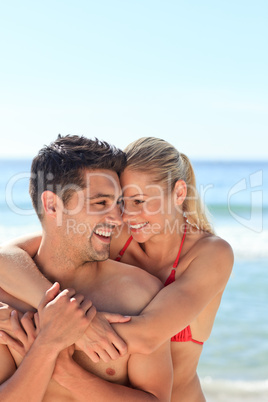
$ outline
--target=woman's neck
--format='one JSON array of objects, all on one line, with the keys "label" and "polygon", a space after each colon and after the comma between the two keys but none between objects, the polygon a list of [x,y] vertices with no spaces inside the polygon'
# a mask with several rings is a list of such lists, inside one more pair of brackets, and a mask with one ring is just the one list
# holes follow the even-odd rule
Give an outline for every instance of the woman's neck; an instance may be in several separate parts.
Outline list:
[{"label": "woman's neck", "polygon": [[183,236],[185,227],[185,221],[178,220],[178,224],[175,229],[168,232],[153,236],[153,237],[144,243],[139,245],[148,257],[149,264],[152,268],[154,272],[161,269],[166,266],[172,265],[176,258],[178,253]]}]

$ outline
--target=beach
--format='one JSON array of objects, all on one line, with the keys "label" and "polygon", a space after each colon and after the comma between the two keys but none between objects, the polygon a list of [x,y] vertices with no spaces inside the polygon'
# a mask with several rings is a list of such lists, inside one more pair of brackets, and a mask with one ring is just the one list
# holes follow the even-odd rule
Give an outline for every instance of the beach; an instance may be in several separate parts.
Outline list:
[{"label": "beach", "polygon": [[[268,284],[268,162],[218,161],[193,161],[197,177],[197,185],[210,213],[217,234],[227,240],[234,249],[235,261],[233,271],[223,296],[212,333],[209,339],[204,345],[198,369],[199,377],[208,402],[268,401],[268,325],[267,314],[268,298],[267,294]],[[0,160],[0,242],[28,233],[40,230],[40,225],[32,207],[28,191],[30,160],[17,160]]]}]

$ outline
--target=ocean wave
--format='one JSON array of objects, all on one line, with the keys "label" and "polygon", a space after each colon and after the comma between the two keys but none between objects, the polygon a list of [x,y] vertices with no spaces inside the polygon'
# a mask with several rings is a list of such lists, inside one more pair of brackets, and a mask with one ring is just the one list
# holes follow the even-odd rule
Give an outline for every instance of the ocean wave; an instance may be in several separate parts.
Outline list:
[{"label": "ocean wave", "polygon": [[[223,227],[216,227],[216,234],[229,242],[233,249],[235,257],[235,260],[245,260],[268,259],[268,230],[263,230],[260,234],[243,227],[221,226]],[[16,237],[31,233],[32,232],[40,231],[40,224],[35,223],[8,226],[6,225],[0,225],[0,243]]]},{"label": "ocean wave", "polygon": [[246,228],[240,227],[235,227],[227,226],[225,227],[219,227],[216,231],[218,235],[230,243],[234,251],[235,259],[243,260],[268,259],[268,230],[264,230],[260,233],[255,232]]},{"label": "ocean wave", "polygon": [[0,244],[5,242],[6,241],[13,239],[17,237],[24,236],[24,235],[37,232],[41,230],[41,228],[39,224],[28,224],[30,225],[22,226],[1,226],[0,224]]},{"label": "ocean wave", "polygon": [[245,381],[241,380],[237,381],[220,379],[213,379],[210,377],[206,377],[200,380],[201,385],[206,397],[207,402],[215,402],[222,401],[227,402],[250,401],[254,402],[259,401],[268,401],[268,380],[256,381]]}]

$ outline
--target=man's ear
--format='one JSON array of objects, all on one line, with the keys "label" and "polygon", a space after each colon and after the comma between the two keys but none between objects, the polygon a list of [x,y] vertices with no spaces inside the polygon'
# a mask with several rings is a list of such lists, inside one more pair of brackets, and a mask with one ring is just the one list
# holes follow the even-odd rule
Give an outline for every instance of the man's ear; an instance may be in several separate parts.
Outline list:
[{"label": "man's ear", "polygon": [[176,205],[182,205],[187,195],[187,186],[184,180],[178,180],[175,184],[173,192],[174,192],[174,201]]},{"label": "man's ear", "polygon": [[42,192],[41,198],[45,214],[53,216],[56,216],[57,204],[57,195],[51,191],[47,191],[49,190]]}]

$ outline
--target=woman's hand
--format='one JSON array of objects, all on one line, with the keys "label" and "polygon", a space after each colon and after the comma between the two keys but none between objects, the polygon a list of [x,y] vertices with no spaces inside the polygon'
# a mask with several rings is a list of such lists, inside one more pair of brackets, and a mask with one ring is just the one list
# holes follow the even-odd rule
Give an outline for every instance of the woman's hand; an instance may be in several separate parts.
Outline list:
[{"label": "woman's hand", "polygon": [[0,331],[0,343],[5,344],[12,348],[19,353],[23,358],[30,348],[34,341],[38,333],[38,329],[35,325],[33,320],[37,316],[32,312],[26,312],[19,320],[19,315],[16,310],[12,310],[10,318],[10,332],[12,336],[8,335],[5,331]]},{"label": "woman's hand", "polygon": [[84,351],[91,360],[96,363],[101,360],[108,362],[111,360],[115,360],[127,353],[127,344],[119,337],[110,324],[113,323],[123,323],[127,322],[132,318],[117,314],[101,312],[97,312],[96,316],[94,317],[82,338],[81,338],[76,342],[76,346],[80,349]]},{"label": "woman's hand", "polygon": [[[3,331],[7,332],[10,336],[12,331],[11,314],[14,309],[14,308],[5,303],[1,302],[0,303],[0,330]],[[23,314],[19,312],[19,317],[21,318]]]}]

